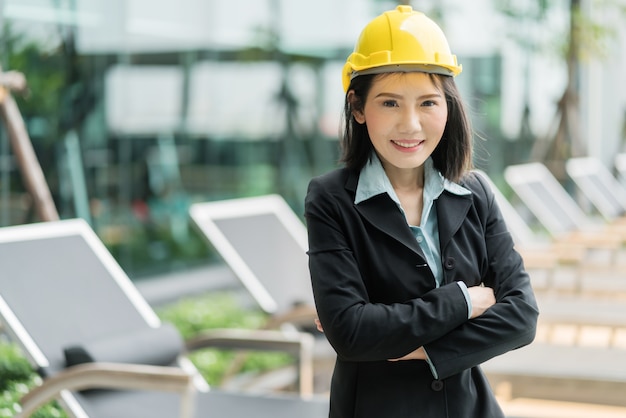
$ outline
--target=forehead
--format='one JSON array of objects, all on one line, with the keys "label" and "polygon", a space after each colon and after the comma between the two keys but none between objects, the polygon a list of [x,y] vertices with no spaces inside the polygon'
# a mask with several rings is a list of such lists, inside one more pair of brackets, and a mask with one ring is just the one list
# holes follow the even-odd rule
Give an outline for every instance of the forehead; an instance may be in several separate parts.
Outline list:
[{"label": "forehead", "polygon": [[399,89],[433,90],[439,92],[443,92],[442,84],[439,76],[432,74],[421,72],[392,72],[388,73],[382,73],[375,76],[372,81],[371,90]]}]

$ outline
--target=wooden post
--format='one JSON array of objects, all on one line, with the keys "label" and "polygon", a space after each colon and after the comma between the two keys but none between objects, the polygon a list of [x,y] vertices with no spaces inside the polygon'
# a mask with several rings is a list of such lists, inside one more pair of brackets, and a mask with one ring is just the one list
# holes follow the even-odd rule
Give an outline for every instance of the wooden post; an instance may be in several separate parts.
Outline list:
[{"label": "wooden post", "polygon": [[28,192],[32,196],[37,215],[44,221],[51,221],[58,220],[59,216],[43,172],[35,153],[18,106],[12,96],[11,91],[26,91],[26,81],[24,75],[15,71],[3,72],[0,66],[0,113],[7,131],[9,139]]}]

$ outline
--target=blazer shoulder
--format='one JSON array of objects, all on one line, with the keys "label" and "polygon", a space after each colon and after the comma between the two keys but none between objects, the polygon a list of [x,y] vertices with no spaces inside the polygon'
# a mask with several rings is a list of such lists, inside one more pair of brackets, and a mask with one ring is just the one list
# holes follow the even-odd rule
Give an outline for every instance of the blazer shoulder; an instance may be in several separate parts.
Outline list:
[{"label": "blazer shoulder", "polygon": [[350,170],[346,168],[338,168],[317,176],[316,176],[311,179],[311,183],[318,183],[323,184],[327,186],[338,185],[343,186],[348,178],[350,174]]},{"label": "blazer shoulder", "polygon": [[310,180],[305,199],[305,213],[317,212],[323,208],[326,210],[339,206],[352,205],[355,193],[350,186],[351,183],[357,183],[354,179],[354,172],[345,168],[340,168],[315,177]]},{"label": "blazer shoulder", "polygon": [[348,190],[352,189],[351,184],[354,183],[354,190],[356,187],[356,180],[359,177],[354,172],[346,168],[340,168],[312,178],[309,183],[308,188],[308,194],[330,193],[334,195],[339,194],[345,194],[347,189]]},{"label": "blazer shoulder", "polygon": [[475,206],[479,206],[483,207],[487,210],[491,210],[494,204],[495,198],[494,193],[486,179],[479,172],[473,171],[466,173],[460,182],[461,185],[471,191]]},{"label": "blazer shoulder", "polygon": [[474,195],[478,195],[481,199],[490,200],[493,198],[494,194],[490,186],[485,178],[479,172],[475,171],[470,171],[464,175],[460,183],[464,187],[471,191]]}]

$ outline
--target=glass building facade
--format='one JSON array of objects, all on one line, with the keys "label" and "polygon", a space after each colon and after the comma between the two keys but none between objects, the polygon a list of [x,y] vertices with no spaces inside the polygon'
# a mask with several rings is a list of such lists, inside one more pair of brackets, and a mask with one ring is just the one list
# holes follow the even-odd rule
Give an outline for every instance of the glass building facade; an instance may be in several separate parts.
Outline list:
[{"label": "glass building facade", "polygon": [[[275,193],[282,195],[300,216],[308,179],[338,166],[338,140],[343,104],[340,71],[363,25],[383,10],[393,8],[398,2],[373,0],[322,0],[312,3],[283,0],[246,0],[235,3],[225,0],[157,0],[0,0],[0,62],[4,70],[24,73],[29,87],[25,93],[13,93],[60,218],[82,217],[88,221],[131,277],[138,278],[216,261],[212,251],[189,224],[188,207],[193,202]],[[460,45],[457,54],[465,72],[456,80],[471,109],[475,129],[479,137],[476,142],[476,165],[485,170],[498,172],[510,161],[523,156],[528,144],[523,141],[505,141],[502,132],[502,57],[497,47],[485,48],[486,43],[467,46],[451,38]],[[5,128],[0,131],[0,226],[38,221],[38,216]],[[465,12],[446,3],[426,1],[420,7],[444,25]],[[454,26],[452,38],[462,38]]]}]

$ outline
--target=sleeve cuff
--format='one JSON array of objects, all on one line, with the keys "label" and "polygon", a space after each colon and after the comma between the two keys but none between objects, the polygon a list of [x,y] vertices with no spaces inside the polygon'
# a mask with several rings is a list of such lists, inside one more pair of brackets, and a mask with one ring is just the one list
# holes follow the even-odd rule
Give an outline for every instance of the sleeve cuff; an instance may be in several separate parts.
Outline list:
[{"label": "sleeve cuff", "polygon": [[472,318],[471,317],[472,309],[472,305],[471,301],[467,287],[465,283],[461,281],[457,281],[456,283],[458,284],[465,298],[468,310],[468,319]]},{"label": "sleeve cuff", "polygon": [[438,374],[436,369],[430,359],[427,352],[425,347],[422,347],[426,357],[426,361],[429,366],[434,379],[438,379]]}]

